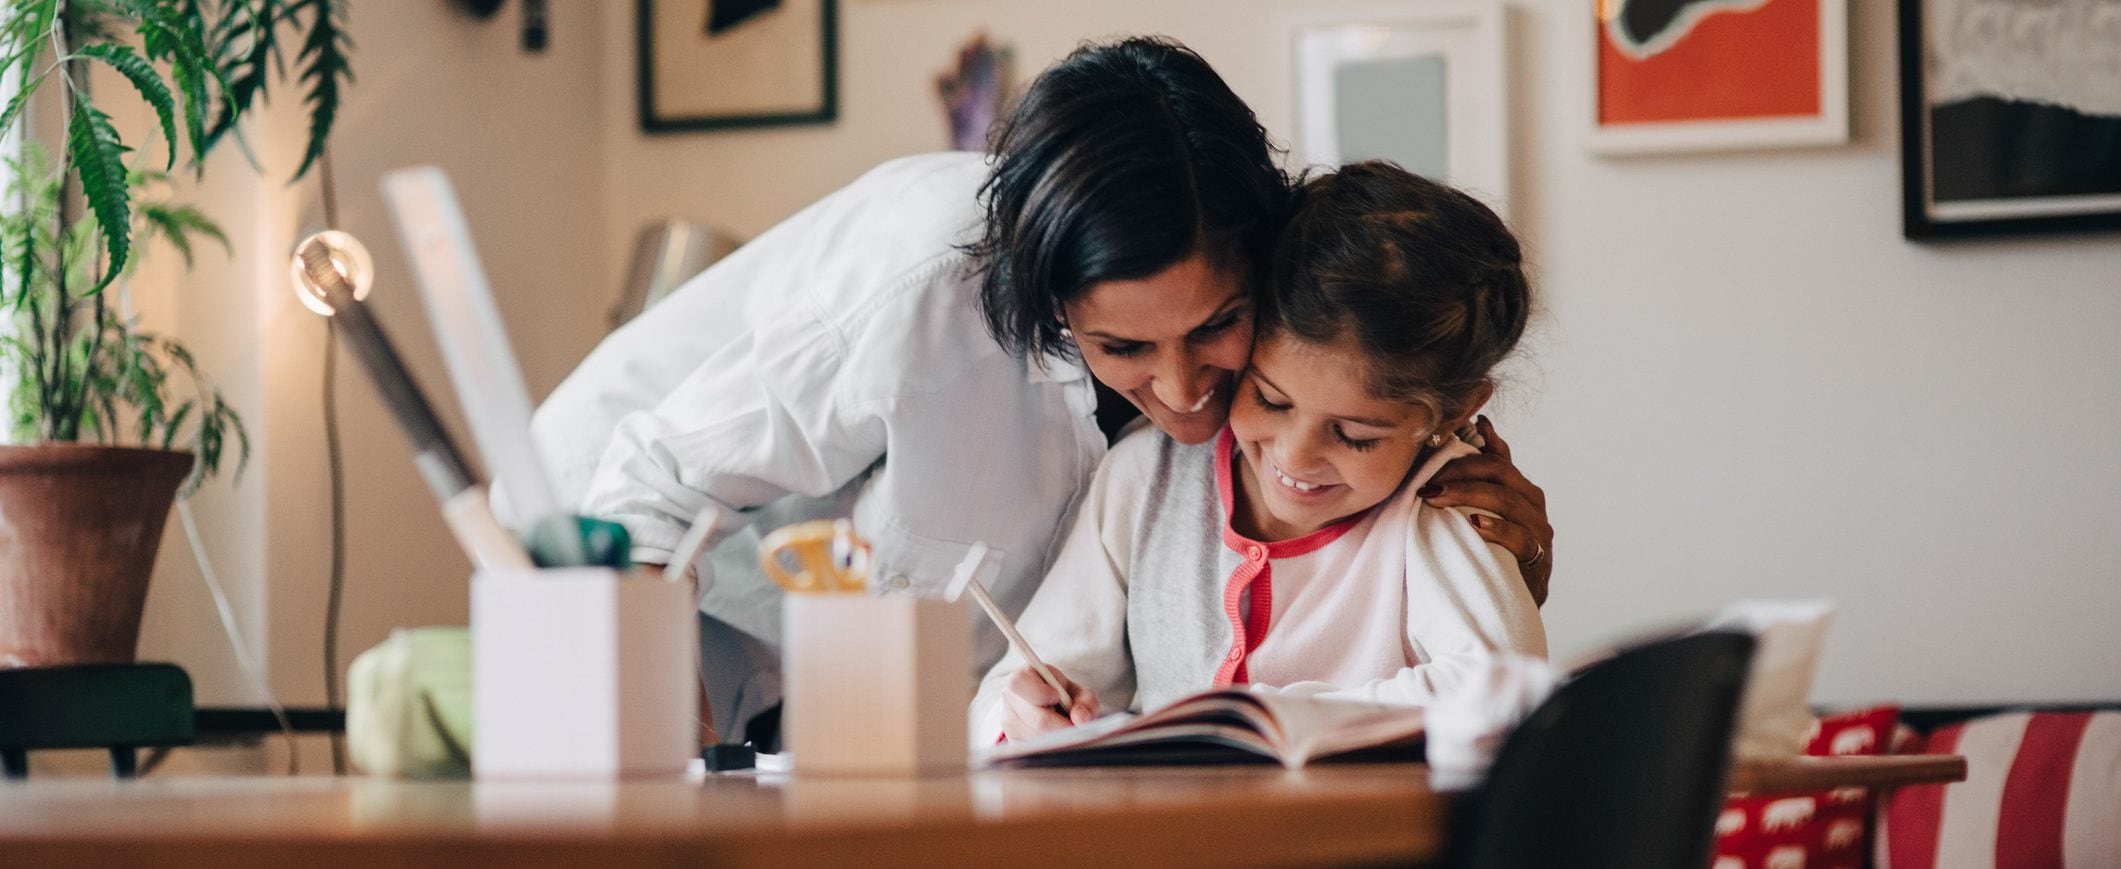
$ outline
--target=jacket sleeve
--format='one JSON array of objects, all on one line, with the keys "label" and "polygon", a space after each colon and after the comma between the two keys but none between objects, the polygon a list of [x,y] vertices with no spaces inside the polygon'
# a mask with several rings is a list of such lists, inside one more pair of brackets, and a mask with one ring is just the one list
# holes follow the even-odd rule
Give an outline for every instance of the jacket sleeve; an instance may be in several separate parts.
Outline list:
[{"label": "jacket sleeve", "polygon": [[1504,652],[1544,659],[1547,651],[1543,622],[1510,552],[1481,538],[1460,508],[1438,509],[1422,505],[1409,522],[1406,582],[1406,636],[1420,663],[1390,676],[1354,686],[1338,686],[1322,682],[1304,682],[1261,691],[1405,705],[1426,705],[1471,677],[1487,672],[1496,656]]},{"label": "jacket sleeve", "polygon": [[[792,300],[789,309],[758,323],[710,355],[652,410],[631,413],[620,421],[583,498],[583,512],[622,523],[632,536],[636,561],[667,564],[678,541],[696,520],[709,523],[707,546],[746,526],[750,510],[792,493],[820,497],[837,490],[876,464],[886,452],[885,401],[855,399],[846,384],[853,369],[846,340],[821,317]],[[891,336],[869,333],[864,340],[888,341]],[[701,575],[703,589],[712,578]]]},{"label": "jacket sleeve", "polygon": [[[1095,694],[1101,715],[1123,710],[1131,706],[1137,681],[1127,634],[1127,599],[1133,534],[1148,465],[1138,460],[1146,443],[1133,443],[1115,449],[1097,471],[1060,553],[1016,625],[1030,646],[1049,666]],[[1009,677],[1027,663],[1013,647],[984,676],[968,713],[968,734],[974,750],[993,746],[1002,739],[1002,689]]]}]

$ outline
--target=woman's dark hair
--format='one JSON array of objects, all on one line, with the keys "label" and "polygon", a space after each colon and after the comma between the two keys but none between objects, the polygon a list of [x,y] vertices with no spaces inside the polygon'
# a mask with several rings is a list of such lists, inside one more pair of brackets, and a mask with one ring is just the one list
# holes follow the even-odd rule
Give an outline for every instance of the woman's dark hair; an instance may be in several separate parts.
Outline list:
[{"label": "woman's dark hair", "polygon": [[1018,354],[1073,353],[1072,345],[1061,336],[1062,305],[1101,281],[1147,278],[1201,251],[1219,268],[1234,269],[1251,284],[1289,194],[1289,182],[1253,113],[1199,55],[1172,40],[1146,37],[1083,46],[1035,79],[994,142],[994,169],[980,192],[986,216],[983,236],[967,247],[982,273],[981,305],[989,329],[1001,345]]},{"label": "woman's dark hair", "polygon": [[1516,345],[1527,325],[1533,300],[1518,241],[1495,212],[1468,194],[1379,160],[1352,164],[1306,181],[1267,267],[1267,285],[1258,309],[1258,333],[1325,345],[1352,336],[1369,362],[1369,390],[1380,399],[1421,403],[1432,413],[1431,425],[1466,412],[1464,404]]}]

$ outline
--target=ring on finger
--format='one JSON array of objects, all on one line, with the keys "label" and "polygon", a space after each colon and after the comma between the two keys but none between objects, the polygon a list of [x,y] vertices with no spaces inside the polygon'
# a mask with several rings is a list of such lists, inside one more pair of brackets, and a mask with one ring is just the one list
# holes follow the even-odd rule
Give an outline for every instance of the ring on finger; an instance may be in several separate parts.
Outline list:
[{"label": "ring on finger", "polygon": [[1519,562],[1522,567],[1530,568],[1536,566],[1542,562],[1547,558],[1548,552],[1545,546],[1535,539],[1535,552],[1533,556],[1528,559],[1524,559]]}]

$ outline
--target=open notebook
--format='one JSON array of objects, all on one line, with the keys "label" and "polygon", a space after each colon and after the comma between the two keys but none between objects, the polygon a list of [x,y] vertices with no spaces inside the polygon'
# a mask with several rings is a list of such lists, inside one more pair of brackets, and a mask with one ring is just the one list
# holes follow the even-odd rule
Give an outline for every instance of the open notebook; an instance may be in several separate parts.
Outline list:
[{"label": "open notebook", "polygon": [[984,753],[979,760],[988,766],[1033,766],[1274,762],[1293,769],[1321,760],[1420,760],[1424,720],[1420,708],[1301,697],[1259,695],[1235,688],[1192,695],[1145,715],[1119,714],[1022,742],[1006,743]]}]

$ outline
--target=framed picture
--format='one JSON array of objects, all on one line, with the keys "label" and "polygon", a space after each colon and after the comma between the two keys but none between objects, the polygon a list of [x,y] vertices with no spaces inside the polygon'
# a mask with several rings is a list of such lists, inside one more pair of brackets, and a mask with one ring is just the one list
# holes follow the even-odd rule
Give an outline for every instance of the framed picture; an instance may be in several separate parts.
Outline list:
[{"label": "framed picture", "polygon": [[835,120],[837,104],[836,57],[837,41],[836,0],[637,0],[637,52],[640,124],[648,133],[827,123]]},{"label": "framed picture", "polygon": [[2121,25],[2121,5],[2109,0],[2057,0],[2041,3],[1900,0],[1900,66],[1903,166],[1904,236],[1917,239],[2121,228]]},{"label": "framed picture", "polygon": [[1594,11],[1590,114],[1588,142],[1593,152],[1615,155],[1749,149],[1840,144],[1848,141],[1848,0],[1599,0],[1582,5]]},{"label": "framed picture", "polygon": [[1509,191],[1508,96],[1505,74],[1505,30],[1502,9],[1495,3],[1427,4],[1418,13],[1384,18],[1292,20],[1296,103],[1302,163],[1326,167],[1367,159],[1390,159],[1408,170],[1445,181],[1474,193],[1499,211],[1506,211]]}]

